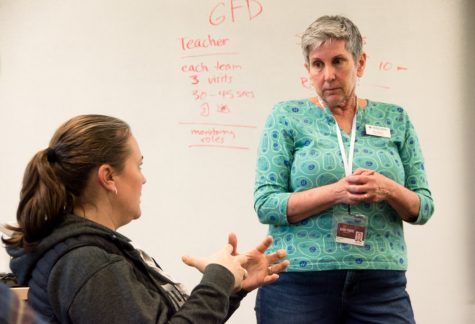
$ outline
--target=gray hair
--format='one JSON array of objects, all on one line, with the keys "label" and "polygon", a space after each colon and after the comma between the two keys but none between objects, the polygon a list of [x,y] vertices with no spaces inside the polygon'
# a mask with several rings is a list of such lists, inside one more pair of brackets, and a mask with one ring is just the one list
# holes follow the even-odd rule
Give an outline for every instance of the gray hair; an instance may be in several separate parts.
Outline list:
[{"label": "gray hair", "polygon": [[307,64],[309,63],[309,52],[320,46],[328,40],[346,40],[346,49],[352,53],[353,58],[356,62],[359,56],[362,52],[362,37],[356,25],[349,19],[342,16],[337,15],[333,16],[322,16],[309,25],[302,36],[301,45],[304,57]]}]

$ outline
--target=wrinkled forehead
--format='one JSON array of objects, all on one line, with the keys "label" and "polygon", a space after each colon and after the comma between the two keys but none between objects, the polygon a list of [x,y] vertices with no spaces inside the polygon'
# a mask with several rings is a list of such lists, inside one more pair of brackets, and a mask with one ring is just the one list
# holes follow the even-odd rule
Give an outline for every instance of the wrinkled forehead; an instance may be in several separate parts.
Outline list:
[{"label": "wrinkled forehead", "polygon": [[324,38],[316,39],[314,43],[310,46],[309,51],[325,46],[336,44],[342,44],[344,48],[348,51],[349,51],[348,40],[344,38],[326,37]]},{"label": "wrinkled forehead", "polygon": [[326,40],[314,45],[309,49],[308,56],[309,59],[316,56],[326,56],[347,55],[352,56],[352,55],[347,46],[346,40],[342,39],[328,39]]}]

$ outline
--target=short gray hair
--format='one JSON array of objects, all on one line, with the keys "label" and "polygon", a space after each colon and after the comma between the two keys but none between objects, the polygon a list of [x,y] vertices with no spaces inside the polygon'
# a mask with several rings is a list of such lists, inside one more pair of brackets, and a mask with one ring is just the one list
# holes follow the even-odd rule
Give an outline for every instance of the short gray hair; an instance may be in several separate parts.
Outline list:
[{"label": "short gray hair", "polygon": [[324,16],[320,17],[310,24],[302,36],[301,45],[304,57],[307,64],[309,63],[309,52],[320,46],[325,42],[329,40],[346,40],[346,48],[352,55],[356,63],[359,56],[362,52],[362,46],[363,44],[362,37],[356,25],[349,19],[342,16],[336,15],[334,16]]}]

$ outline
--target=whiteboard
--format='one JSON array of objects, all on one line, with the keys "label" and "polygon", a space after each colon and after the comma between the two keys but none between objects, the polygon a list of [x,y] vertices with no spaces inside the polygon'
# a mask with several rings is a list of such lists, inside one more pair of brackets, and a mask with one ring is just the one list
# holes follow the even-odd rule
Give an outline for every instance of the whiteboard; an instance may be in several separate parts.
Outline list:
[{"label": "whiteboard", "polygon": [[[2,139],[0,166],[0,222],[14,222],[23,170],[35,152],[46,147],[54,131],[61,123],[77,114],[98,113],[117,116],[130,124],[144,155],[144,172],[147,180],[142,197],[142,217],[120,230],[157,259],[164,269],[191,288],[199,281],[200,273],[181,264],[180,256],[184,254],[203,256],[223,247],[228,231],[236,231],[242,250],[250,249],[266,234],[266,227],[258,222],[252,205],[256,151],[264,121],[274,104],[283,100],[305,98],[314,94],[308,82],[298,37],[312,21],[322,14],[344,14],[355,22],[363,35],[368,58],[366,71],[357,88],[358,97],[399,104],[407,110],[420,137],[436,207],[433,219],[423,227],[405,226],[409,253],[408,287],[418,323],[468,323],[475,297],[469,288],[473,260],[470,255],[468,195],[463,172],[450,172],[466,169],[465,159],[467,152],[463,126],[469,116],[462,75],[467,67],[462,58],[468,37],[466,3],[462,0],[402,0],[395,2],[372,0],[325,1],[241,0],[135,0],[0,0],[0,135]],[[252,292],[232,318],[231,323],[255,323]],[[2,254],[0,271],[8,271],[8,258]]]}]

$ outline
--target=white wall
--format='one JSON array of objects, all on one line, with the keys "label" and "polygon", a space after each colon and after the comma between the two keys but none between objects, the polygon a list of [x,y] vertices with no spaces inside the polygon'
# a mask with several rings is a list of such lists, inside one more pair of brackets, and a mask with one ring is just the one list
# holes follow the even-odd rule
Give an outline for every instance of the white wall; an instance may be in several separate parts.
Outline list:
[{"label": "white wall", "polygon": [[[181,254],[205,255],[223,246],[230,229],[238,233],[242,250],[252,247],[266,233],[266,227],[258,223],[252,207],[255,153],[263,122],[275,102],[287,99],[309,97],[313,92],[301,80],[306,77],[297,37],[316,17],[325,14],[345,14],[355,21],[364,36],[369,57],[367,71],[358,88],[358,96],[401,104],[407,109],[417,129],[425,156],[428,175],[436,206],[434,217],[426,226],[406,226],[409,255],[408,287],[418,323],[469,323],[474,301],[470,272],[475,268],[468,227],[474,223],[469,212],[469,178],[464,170],[471,171],[468,156],[474,157],[473,145],[466,140],[475,102],[469,83],[473,78],[473,65],[466,44],[471,30],[468,0],[405,0],[386,2],[376,0],[320,1],[309,0],[291,1],[251,0],[247,9],[245,0],[134,0],[0,0],[0,137],[4,139],[0,151],[0,222],[14,221],[23,169],[35,151],[45,148],[54,130],[68,118],[81,113],[100,113],[116,115],[130,123],[144,153],[147,180],[142,199],[143,217],[121,230],[156,258],[166,270],[191,287],[199,280],[199,273],[180,264]],[[253,323],[253,293],[232,318],[231,323]],[[184,48],[189,40],[210,38],[222,41],[208,48]],[[199,83],[181,68],[191,65],[208,71],[197,72]],[[8,259],[4,254],[0,256],[0,271],[8,271]],[[227,71],[217,71],[216,62],[230,64]],[[199,95],[206,93],[206,98],[194,100],[193,90]],[[214,138],[197,133],[214,130]],[[211,77],[219,77],[219,83],[211,83]]]}]

